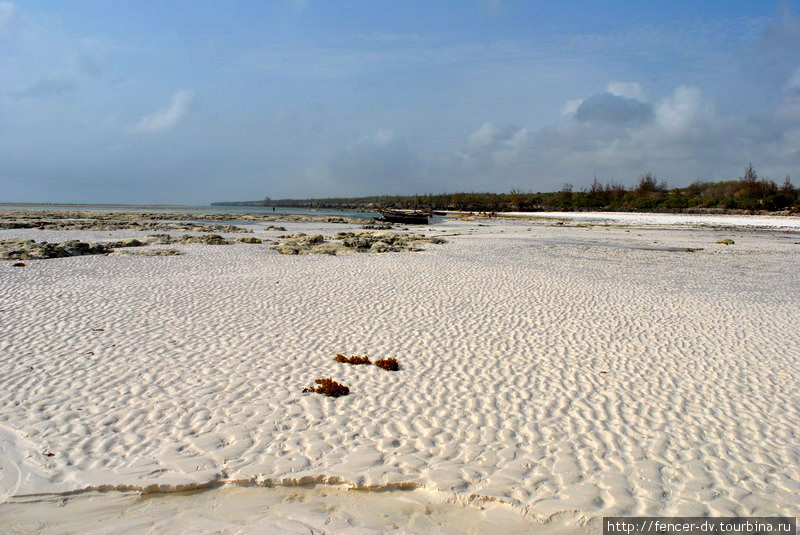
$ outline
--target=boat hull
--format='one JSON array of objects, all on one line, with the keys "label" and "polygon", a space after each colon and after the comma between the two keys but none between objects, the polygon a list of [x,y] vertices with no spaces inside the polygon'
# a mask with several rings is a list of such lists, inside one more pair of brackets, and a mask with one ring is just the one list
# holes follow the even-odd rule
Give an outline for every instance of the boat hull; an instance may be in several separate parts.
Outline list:
[{"label": "boat hull", "polygon": [[385,210],[380,212],[382,217],[381,221],[392,223],[407,224],[428,224],[429,220],[429,216],[427,213],[413,212],[405,212]]}]

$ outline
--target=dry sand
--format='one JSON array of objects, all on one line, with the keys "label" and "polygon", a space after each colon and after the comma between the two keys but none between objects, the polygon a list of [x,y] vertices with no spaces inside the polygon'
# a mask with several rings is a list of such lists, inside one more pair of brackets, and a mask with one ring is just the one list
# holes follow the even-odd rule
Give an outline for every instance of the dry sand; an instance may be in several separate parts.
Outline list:
[{"label": "dry sand", "polygon": [[[783,230],[635,227],[558,227],[545,222],[448,221],[425,233],[449,240],[416,253],[359,254],[345,257],[280,255],[265,245],[180,245],[184,255],[169,257],[92,256],[31,261],[22,269],[0,264],[0,503],[0,533],[198,533],[461,533],[600,532],[600,517],[610,515],[798,515],[800,511],[800,234]],[[119,239],[137,232],[7,230],[0,235],[50,241]],[[334,363],[336,352],[400,360],[399,372]],[[351,395],[336,399],[300,392],[316,378],[330,376],[350,386]],[[316,223],[287,223],[287,231],[332,233],[357,227]],[[210,484],[217,485],[202,492],[140,496],[142,490],[170,490]],[[253,224],[254,237],[277,236]]]}]

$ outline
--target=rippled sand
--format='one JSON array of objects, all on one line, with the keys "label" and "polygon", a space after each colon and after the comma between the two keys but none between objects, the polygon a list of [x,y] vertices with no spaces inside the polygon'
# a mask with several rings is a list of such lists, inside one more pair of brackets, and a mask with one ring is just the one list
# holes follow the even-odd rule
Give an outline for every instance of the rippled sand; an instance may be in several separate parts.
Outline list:
[{"label": "rippled sand", "polygon": [[[401,487],[446,494],[448,503],[476,509],[488,499],[523,520],[597,531],[597,518],[612,515],[798,515],[800,511],[800,233],[649,227],[561,227],[542,222],[493,221],[481,227],[479,221],[442,223],[426,234],[445,235],[448,242],[417,253],[362,254],[345,257],[278,255],[266,245],[180,246],[185,255],[170,257],[98,256],[32,261],[23,269],[0,264],[0,494],[17,497],[0,506],[0,528],[32,509],[30,494],[105,488],[166,490],[216,481],[275,485],[325,481],[365,488]],[[51,241],[137,236],[135,232],[65,232],[0,230],[0,238],[27,237]],[[330,376],[350,386],[350,396],[334,399],[300,392],[316,378]],[[400,360],[400,372],[332,362],[337,352]],[[347,227],[295,223],[289,230],[337,232]],[[422,529],[397,520],[384,531]],[[307,527],[317,521],[300,513],[291,520]],[[372,530],[352,516],[353,533]],[[721,238],[736,240],[733,246],[715,244]],[[275,235],[252,226],[259,238]]]}]

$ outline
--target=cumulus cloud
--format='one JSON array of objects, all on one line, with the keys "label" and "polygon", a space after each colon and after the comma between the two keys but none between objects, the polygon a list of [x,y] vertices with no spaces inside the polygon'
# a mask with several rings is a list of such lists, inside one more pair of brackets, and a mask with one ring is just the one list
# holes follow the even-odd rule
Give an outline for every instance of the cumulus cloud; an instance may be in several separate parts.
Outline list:
[{"label": "cumulus cloud", "polygon": [[581,105],[584,101],[584,99],[574,99],[566,101],[562,107],[560,111],[561,115],[568,116],[574,116],[577,111]]},{"label": "cumulus cloud", "polygon": [[616,95],[609,92],[594,95],[584,100],[577,109],[575,113],[575,119],[582,122],[601,122],[620,125],[634,125],[648,123],[653,117],[653,111],[651,106],[636,99]]},{"label": "cumulus cloud", "polygon": [[[682,85],[652,104],[611,92],[642,96],[643,92],[638,84],[609,85],[610,91],[571,101],[561,109],[568,111],[558,123],[535,129],[484,123],[467,136],[459,159],[451,161],[451,166],[440,174],[462,174],[462,183],[473,184],[491,180],[495,189],[506,190],[512,187],[542,191],[556,189],[565,182],[588,183],[594,173],[601,179],[632,183],[636,176],[647,170],[655,171],[660,178],[687,183],[698,176],[713,178],[721,172],[737,172],[748,160],[747,146],[774,145],[773,151],[786,161],[790,137],[767,139],[771,130],[767,124],[759,127],[717,115],[712,103],[698,88]],[[732,131],[749,133],[733,142],[730,135]]]},{"label": "cumulus cloud", "polygon": [[607,92],[618,97],[623,97],[631,99],[635,99],[640,101],[644,101],[644,94],[641,85],[635,82],[631,83],[621,82],[616,81],[614,82],[610,82],[607,86]]},{"label": "cumulus cloud", "polygon": [[189,90],[179,90],[172,94],[170,104],[166,107],[143,117],[135,124],[131,127],[134,132],[156,132],[168,130],[176,126],[187,113],[193,97],[193,92]]},{"label": "cumulus cloud", "polygon": [[471,152],[478,151],[494,147],[500,142],[510,137],[514,133],[514,128],[509,126],[504,127],[500,127],[490,122],[486,122],[480,127],[469,135],[466,144],[466,149]]},{"label": "cumulus cloud", "polygon": [[488,160],[502,165],[513,162],[516,158],[528,146],[530,131],[525,128],[519,128],[511,125],[499,126],[487,121],[468,136],[462,156],[468,163],[482,163]]},{"label": "cumulus cloud", "polygon": [[697,88],[682,85],[675,89],[673,93],[659,102],[655,108],[656,120],[661,127],[671,132],[685,132],[697,124],[707,122],[713,115],[713,107],[710,101],[703,98],[701,91]]}]

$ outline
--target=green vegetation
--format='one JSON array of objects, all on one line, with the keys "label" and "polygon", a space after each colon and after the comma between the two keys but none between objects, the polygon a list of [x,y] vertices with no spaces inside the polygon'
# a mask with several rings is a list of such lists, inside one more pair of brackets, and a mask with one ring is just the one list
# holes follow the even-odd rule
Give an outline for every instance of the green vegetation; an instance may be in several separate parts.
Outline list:
[{"label": "green vegetation", "polygon": [[573,210],[651,211],[665,212],[737,210],[742,211],[773,211],[786,210],[800,214],[800,192],[792,184],[788,175],[780,186],[770,179],[759,177],[752,165],[748,165],[739,179],[714,182],[698,180],[686,187],[669,189],[665,181],[660,181],[650,172],[640,175],[636,187],[629,189],[616,182],[600,183],[596,178],[588,189],[574,191],[572,184],[565,184],[560,192],[536,193],[512,189],[510,193],[458,193],[403,196],[378,196],[353,198],[287,199],[215,204],[346,209],[370,209],[376,206],[388,208],[498,212],[502,211]]}]

